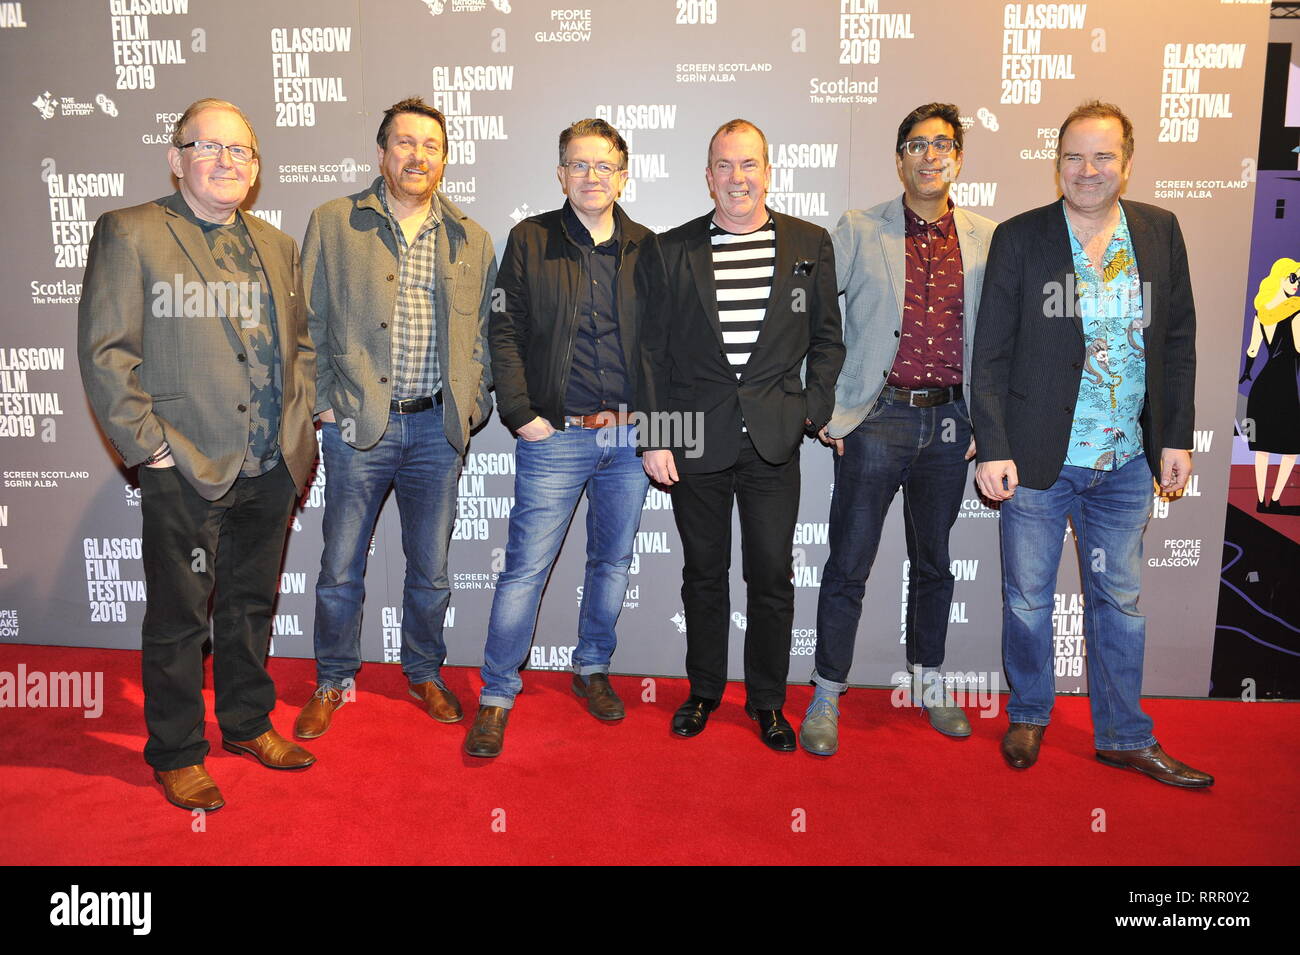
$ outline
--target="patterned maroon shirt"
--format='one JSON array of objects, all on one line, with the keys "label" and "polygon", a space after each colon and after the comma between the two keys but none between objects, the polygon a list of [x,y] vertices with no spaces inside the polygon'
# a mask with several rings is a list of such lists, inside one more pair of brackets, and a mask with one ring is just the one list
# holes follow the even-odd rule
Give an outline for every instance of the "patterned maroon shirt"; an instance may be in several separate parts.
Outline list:
[{"label": "patterned maroon shirt", "polygon": [[934,223],[926,223],[905,205],[906,288],[899,348],[888,381],[890,385],[910,389],[941,387],[961,384],[963,360],[963,302],[964,284],[961,254],[953,216],[953,204],[949,199],[948,212]]}]

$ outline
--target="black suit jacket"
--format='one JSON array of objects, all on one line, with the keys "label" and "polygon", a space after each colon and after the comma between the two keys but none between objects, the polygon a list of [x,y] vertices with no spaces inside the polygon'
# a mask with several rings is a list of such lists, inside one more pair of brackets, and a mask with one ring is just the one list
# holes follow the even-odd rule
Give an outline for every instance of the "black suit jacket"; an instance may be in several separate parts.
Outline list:
[{"label": "black suit jacket", "polygon": [[[1083,326],[1075,303],[1073,256],[1060,200],[1003,222],[995,232],[988,257],[975,340],[972,374],[972,416],[979,462],[1013,459],[1021,485],[1044,490],[1056,481],[1066,457],[1085,355]],[[1153,205],[1122,200],[1143,287],[1144,310],[1151,323],[1144,330],[1146,374],[1145,404],[1140,416],[1146,457],[1153,474],[1159,475],[1161,448],[1191,449],[1194,418],[1195,312],[1184,241],[1175,215]]]},{"label": "black suit jacket", "polygon": [[643,336],[639,408],[647,412],[703,413],[702,454],[691,456],[680,440],[669,441],[652,426],[641,434],[644,449],[673,449],[679,471],[702,473],[721,470],[734,464],[741,448],[743,423],[760,457],[772,464],[786,463],[796,452],[805,432],[805,418],[817,429],[828,421],[834,408],[834,386],[845,356],[832,241],[825,228],[775,212],[776,251],[772,289],[761,331],[741,379],[725,357],[718,313],[709,231],[712,211],[660,236],[662,263],[654,279],[659,287],[646,289],[650,304]]}]

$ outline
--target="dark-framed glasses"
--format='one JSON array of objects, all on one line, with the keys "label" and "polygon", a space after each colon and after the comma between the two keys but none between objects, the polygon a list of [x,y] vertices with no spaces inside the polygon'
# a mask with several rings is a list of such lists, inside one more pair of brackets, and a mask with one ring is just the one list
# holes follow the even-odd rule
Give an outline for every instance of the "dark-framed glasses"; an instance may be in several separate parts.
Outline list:
[{"label": "dark-framed glasses", "polygon": [[192,148],[196,159],[211,160],[216,160],[223,151],[228,151],[231,158],[236,164],[247,164],[256,159],[256,150],[251,146],[235,144],[227,145],[213,141],[197,140],[177,147],[182,150]]},{"label": "dark-framed glasses", "polygon": [[607,179],[623,168],[619,165],[607,162],[590,163],[585,161],[577,160],[561,163],[566,169],[569,178],[586,178],[590,171],[594,170],[597,177],[601,179]]},{"label": "dark-framed glasses", "polygon": [[955,140],[945,137],[939,137],[932,140],[921,138],[906,139],[901,147],[910,155],[917,156],[923,155],[932,146],[937,155],[947,155],[953,152],[956,147]]}]

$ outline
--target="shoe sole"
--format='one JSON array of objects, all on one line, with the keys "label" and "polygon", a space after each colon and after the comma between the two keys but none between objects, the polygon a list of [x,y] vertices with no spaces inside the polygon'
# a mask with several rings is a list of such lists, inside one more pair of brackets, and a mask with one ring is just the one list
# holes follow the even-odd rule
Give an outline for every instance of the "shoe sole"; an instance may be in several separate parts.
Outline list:
[{"label": "shoe sole", "polygon": [[1212,781],[1207,783],[1195,782],[1180,782],[1152,774],[1126,763],[1115,762],[1095,753],[1097,761],[1109,767],[1134,771],[1158,782],[1178,788],[1187,789],[1202,789],[1209,788],[1213,785]]},{"label": "shoe sole", "polygon": [[496,758],[501,754],[502,750],[499,750],[493,753],[488,753],[474,752],[466,748],[463,748],[463,752],[467,755],[475,758],[486,759]]},{"label": "shoe sole", "polygon": [[239,755],[245,755],[254,759],[266,768],[282,771],[299,771],[307,769],[317,760],[314,755],[311,761],[299,766],[279,766],[265,761],[252,750],[238,745],[223,741],[223,748],[229,752]]},{"label": "shoe sole", "polygon": [[[464,717],[463,712],[451,719],[445,719],[429,714],[426,707],[426,714],[436,721],[443,724],[454,724],[462,721]],[[424,702],[423,697],[412,691],[408,690],[408,695],[414,699],[422,703]]]},{"label": "shoe sole", "polygon": [[809,748],[801,739],[798,746],[811,755],[822,757],[828,757],[838,753],[838,745],[833,749],[820,751]]}]

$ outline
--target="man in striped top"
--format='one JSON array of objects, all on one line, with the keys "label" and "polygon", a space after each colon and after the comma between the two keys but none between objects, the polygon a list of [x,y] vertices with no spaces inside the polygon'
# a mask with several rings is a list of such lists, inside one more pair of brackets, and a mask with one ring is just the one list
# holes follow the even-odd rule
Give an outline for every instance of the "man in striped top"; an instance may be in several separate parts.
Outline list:
[{"label": "man in striped top", "polygon": [[[710,140],[706,177],[714,202],[714,210],[661,236],[663,267],[644,331],[640,406],[655,420],[677,421],[690,414],[700,426],[667,436],[668,427],[653,427],[642,437],[644,470],[658,483],[672,488],[673,508],[684,551],[682,596],[687,626],[686,667],[691,686],[690,698],[675,713],[671,729],[681,737],[697,736],[722,698],[727,678],[732,505],[738,500],[747,595],[744,662],[748,714],[757,721],[762,741],[777,752],[794,751],[795,734],[783,715],[793,614],[792,541],[800,494],[799,447],[806,434],[814,434],[829,420],[834,404],[834,384],[844,358],[831,238],[822,227],[770,211],[764,203],[771,176],[766,137],[752,122],[734,120],[723,125]],[[700,444],[687,447],[684,434],[700,435]]]}]

